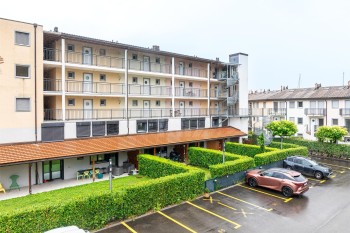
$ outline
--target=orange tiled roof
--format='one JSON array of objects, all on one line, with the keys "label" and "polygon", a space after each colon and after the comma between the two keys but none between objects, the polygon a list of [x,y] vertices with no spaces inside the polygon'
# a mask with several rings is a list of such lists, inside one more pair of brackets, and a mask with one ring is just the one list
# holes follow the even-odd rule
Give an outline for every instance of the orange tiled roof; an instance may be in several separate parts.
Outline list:
[{"label": "orange tiled roof", "polygon": [[212,140],[233,137],[245,136],[246,134],[236,128],[229,127],[217,128],[182,131],[174,131],[159,133],[124,135],[110,137],[96,138],[81,139],[58,142],[19,144],[0,146],[0,166],[21,163],[26,163],[40,161],[83,156],[109,152],[133,150],[138,149],[165,145],[187,143],[198,141]]}]

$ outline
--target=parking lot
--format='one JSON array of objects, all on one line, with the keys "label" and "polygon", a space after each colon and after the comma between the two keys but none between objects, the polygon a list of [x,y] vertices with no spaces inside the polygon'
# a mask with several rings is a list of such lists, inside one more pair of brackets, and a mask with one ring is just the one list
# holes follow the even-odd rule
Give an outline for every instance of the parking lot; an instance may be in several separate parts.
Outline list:
[{"label": "parking lot", "polygon": [[336,161],[328,159],[315,159],[332,168],[334,173],[329,179],[319,181],[309,176],[310,189],[304,195],[286,198],[280,193],[261,188],[252,188],[243,183],[216,192],[211,195],[211,199],[205,199],[201,198],[169,208],[132,220],[124,221],[98,232],[102,233],[123,232],[145,232],[154,233],[167,232],[171,233],[186,232],[257,232],[261,233],[268,232],[333,232],[349,232],[350,223],[347,216],[350,216],[350,162],[344,161]]}]

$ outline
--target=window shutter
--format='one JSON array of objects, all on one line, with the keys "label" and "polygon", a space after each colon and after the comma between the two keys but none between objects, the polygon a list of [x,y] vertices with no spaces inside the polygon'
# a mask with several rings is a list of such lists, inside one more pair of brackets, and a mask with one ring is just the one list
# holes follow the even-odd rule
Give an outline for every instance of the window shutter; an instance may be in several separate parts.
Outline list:
[{"label": "window shutter", "polygon": [[15,43],[19,45],[25,45],[29,46],[29,33],[20,32],[16,32],[15,35]]},{"label": "window shutter", "polygon": [[19,112],[30,112],[30,98],[16,98],[16,111]]}]

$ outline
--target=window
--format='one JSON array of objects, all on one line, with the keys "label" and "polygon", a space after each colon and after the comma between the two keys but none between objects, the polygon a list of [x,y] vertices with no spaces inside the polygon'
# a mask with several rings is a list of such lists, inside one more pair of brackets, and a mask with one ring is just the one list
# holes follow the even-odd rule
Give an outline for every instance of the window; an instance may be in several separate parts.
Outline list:
[{"label": "window", "polygon": [[199,118],[198,121],[198,128],[204,128],[205,126],[205,118]]},{"label": "window", "polygon": [[295,117],[289,117],[289,121],[293,122],[294,124],[295,122]]},{"label": "window", "polygon": [[263,102],[263,108],[266,108],[266,102]]},{"label": "window", "polygon": [[192,119],[190,121],[190,128],[193,129],[197,129],[198,125],[198,119],[196,118]]},{"label": "window", "polygon": [[75,50],[75,46],[72,44],[68,44],[67,47],[68,52],[74,52]]},{"label": "window", "polygon": [[189,82],[189,87],[193,87],[193,83],[191,82]]},{"label": "window", "polygon": [[30,98],[16,98],[16,112],[30,112]]},{"label": "window", "polygon": [[295,101],[290,101],[289,104],[289,108],[295,108]]},{"label": "window", "polygon": [[137,121],[137,132],[147,132],[147,121]]},{"label": "window", "polygon": [[298,118],[298,122],[299,126],[301,124],[303,124],[303,118]]},{"label": "window", "polygon": [[93,121],[92,124],[92,136],[104,136],[106,132],[105,123],[104,121]]},{"label": "window", "polygon": [[332,119],[332,125],[338,125],[338,119]]},{"label": "window", "polygon": [[132,58],[133,60],[137,60],[138,59],[138,55],[136,54],[132,54]]},{"label": "window", "polygon": [[100,49],[99,51],[99,55],[102,56],[106,56],[106,50],[104,49]]},{"label": "window", "polygon": [[109,121],[111,122],[107,122],[107,135],[115,135],[119,134],[119,122],[117,121]]},{"label": "window", "polygon": [[75,72],[69,71],[68,74],[68,79],[75,79]]},{"label": "window", "polygon": [[68,99],[68,106],[75,106],[75,99]]},{"label": "window", "polygon": [[168,129],[168,119],[160,119],[159,122],[159,131],[167,131]]},{"label": "window", "polygon": [[190,119],[182,118],[181,121],[181,129],[189,129],[190,121]]},{"label": "window", "polygon": [[30,78],[30,74],[29,76],[30,70],[30,66],[28,65],[16,65],[16,77],[19,78]]},{"label": "window", "polygon": [[135,84],[139,83],[138,82],[138,78],[137,77],[133,77],[132,79],[132,83]]},{"label": "window", "polygon": [[138,106],[138,101],[136,100],[132,100],[132,106]]},{"label": "window", "polygon": [[155,60],[157,64],[158,63],[159,65],[160,61],[160,58],[158,56]]},{"label": "window", "polygon": [[157,132],[158,130],[158,120],[149,120],[148,123],[148,132]]},{"label": "window", "polygon": [[91,122],[76,122],[76,126],[77,138],[84,137],[90,137],[91,131]]},{"label": "window", "polygon": [[192,68],[192,63],[189,63],[189,68]]},{"label": "window", "polygon": [[101,99],[100,102],[100,106],[106,106],[106,99]]},{"label": "window", "polygon": [[303,106],[303,102],[302,101],[298,101],[298,108],[302,108]]},{"label": "window", "polygon": [[159,106],[160,106],[160,100],[156,100],[156,104],[154,105]]},{"label": "window", "polygon": [[104,74],[100,74],[100,81],[102,82],[106,82],[106,75]]},{"label": "window", "polygon": [[334,109],[338,109],[339,107],[339,100],[332,100],[332,108]]},{"label": "window", "polygon": [[155,85],[160,85],[160,79],[156,79],[155,83],[157,84]]},{"label": "window", "polygon": [[192,107],[193,105],[193,101],[189,101],[189,106]]},{"label": "window", "polygon": [[44,142],[55,141],[64,141],[64,123],[42,123],[41,126],[42,133],[41,134],[42,138],[40,139]]},{"label": "window", "polygon": [[100,154],[98,155],[90,156],[90,164],[92,164],[92,161],[95,161],[95,163],[100,163],[105,162],[105,156],[104,154]]},{"label": "window", "polygon": [[21,32],[16,31],[15,34],[15,44],[18,45],[28,46],[30,45],[29,38],[29,33]]}]

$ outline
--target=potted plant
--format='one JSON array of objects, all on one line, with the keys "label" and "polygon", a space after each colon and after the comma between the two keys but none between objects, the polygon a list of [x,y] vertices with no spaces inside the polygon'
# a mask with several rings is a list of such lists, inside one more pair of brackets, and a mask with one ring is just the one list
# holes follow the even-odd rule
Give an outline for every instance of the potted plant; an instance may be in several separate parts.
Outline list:
[{"label": "potted plant", "polygon": [[205,187],[203,197],[206,198],[210,198],[210,191],[207,187],[206,189]]}]

